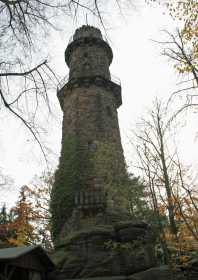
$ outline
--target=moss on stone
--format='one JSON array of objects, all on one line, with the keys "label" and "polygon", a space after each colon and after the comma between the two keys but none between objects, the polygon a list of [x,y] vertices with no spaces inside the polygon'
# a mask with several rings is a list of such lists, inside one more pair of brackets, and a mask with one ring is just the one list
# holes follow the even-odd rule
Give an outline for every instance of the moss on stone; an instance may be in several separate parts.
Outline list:
[{"label": "moss on stone", "polygon": [[57,238],[57,237],[60,232],[62,227],[67,219],[67,218],[71,216],[74,205],[74,197],[76,192],[84,189],[86,185],[85,178],[85,172],[82,171],[88,169],[88,164],[87,151],[80,146],[77,138],[73,137],[69,137],[65,136],[62,144],[62,148],[60,161],[59,166],[55,174],[55,181],[54,185],[52,189],[51,198],[50,208],[52,217],[51,222],[51,230],[53,239]]}]

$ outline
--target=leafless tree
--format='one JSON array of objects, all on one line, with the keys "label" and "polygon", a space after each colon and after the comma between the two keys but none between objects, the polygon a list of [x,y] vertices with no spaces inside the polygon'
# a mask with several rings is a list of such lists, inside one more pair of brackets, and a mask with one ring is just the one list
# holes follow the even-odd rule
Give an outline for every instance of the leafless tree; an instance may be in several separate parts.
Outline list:
[{"label": "leafless tree", "polygon": [[178,29],[175,34],[169,32],[165,30],[164,32],[168,36],[166,41],[159,42],[163,47],[163,52],[162,54],[166,56],[174,66],[177,72],[179,73],[181,81],[178,83],[179,89],[172,93],[169,102],[172,101],[172,98],[179,95],[185,95],[185,103],[180,111],[182,111],[190,106],[197,106],[196,98],[198,97],[198,73],[197,54],[193,46],[194,43],[185,39],[181,31]]},{"label": "leafless tree", "polygon": [[189,177],[189,170],[186,170],[182,165],[180,161],[178,155],[177,158],[177,162],[175,162],[176,165],[178,169],[178,183],[180,186],[181,191],[180,194],[180,199],[177,199],[178,211],[180,213],[182,221],[186,224],[187,228],[196,242],[198,242],[198,227],[197,218],[196,218],[198,214],[198,204],[197,197],[198,193],[197,188],[197,173],[194,177],[191,173]]},{"label": "leafless tree", "polygon": [[[135,133],[136,137],[135,147],[138,157],[138,163],[137,167],[141,170],[149,191],[152,207],[155,214],[160,234],[160,242],[163,249],[166,261],[170,257],[168,249],[171,244],[177,248],[178,254],[182,254],[185,244],[182,235],[186,233],[188,240],[186,246],[193,246],[197,246],[198,236],[198,231],[197,212],[198,208],[197,199],[197,172],[190,174],[190,170],[182,165],[179,159],[178,150],[174,143],[175,133],[175,125],[179,125],[175,120],[175,114],[171,115],[166,104],[156,100],[153,108],[146,117],[142,121]],[[169,231],[171,234],[171,240],[166,241],[167,233],[163,231],[168,229],[162,224],[162,215],[167,215],[169,222]]]},{"label": "leafless tree", "polygon": [[[154,109],[150,112],[150,116],[146,119],[142,119],[142,128],[139,133],[135,133],[138,140],[137,151],[138,152],[142,167],[144,172],[146,171],[146,176],[148,176],[150,185],[152,187],[154,179],[154,184],[157,188],[158,186],[159,194],[163,200],[163,196],[161,194],[161,188],[165,188],[166,198],[166,202],[167,206],[170,225],[171,232],[176,235],[177,233],[177,227],[175,222],[174,213],[174,205],[172,199],[172,174],[171,170],[173,166],[173,160],[174,154],[170,153],[167,141],[167,132],[169,127],[166,121],[165,116],[165,112],[162,103],[157,100],[154,104]],[[153,200],[154,206],[157,207],[154,198]]]},{"label": "leafless tree", "polygon": [[[46,106],[50,112],[50,104],[48,94],[49,88],[56,87],[58,80],[47,59],[43,59],[36,65],[35,61],[32,57],[39,52],[38,44],[51,28],[58,28],[58,18],[62,15],[75,19],[82,15],[80,14],[82,10],[89,14],[96,17],[105,29],[105,25],[103,19],[103,12],[102,8],[106,4],[99,0],[92,0],[88,1],[84,0],[28,0],[0,0],[0,37],[1,41],[0,46],[0,97],[2,105],[12,114],[20,120],[29,130],[39,145],[45,157],[45,151],[40,139],[37,118],[38,110]],[[118,6],[119,10],[123,1],[115,0],[111,3]]]},{"label": "leafless tree", "polygon": [[158,228],[159,234],[158,233],[159,241],[160,242],[164,255],[164,263],[169,263],[170,258],[167,244],[165,238],[165,234],[160,212],[159,198],[158,197],[160,192],[157,192],[156,187],[156,177],[158,177],[157,165],[154,173],[153,166],[153,164],[151,164],[151,158],[149,153],[148,146],[144,141],[140,140],[138,136],[138,145],[135,147],[137,152],[140,163],[137,168],[141,169],[144,179],[145,177],[145,183],[148,189],[149,197],[150,195],[150,201],[151,207],[155,216],[155,220]]}]

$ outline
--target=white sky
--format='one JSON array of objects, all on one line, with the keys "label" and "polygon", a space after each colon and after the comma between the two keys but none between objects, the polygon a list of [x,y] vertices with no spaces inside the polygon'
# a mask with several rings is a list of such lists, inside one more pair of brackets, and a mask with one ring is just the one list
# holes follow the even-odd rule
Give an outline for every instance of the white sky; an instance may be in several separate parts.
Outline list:
[{"label": "white sky", "polygon": [[[162,29],[174,30],[175,24],[168,15],[163,15],[162,10],[158,8],[153,9],[144,4],[139,6],[137,10],[132,10],[128,16],[124,20],[116,16],[112,17],[111,25],[113,28],[108,29],[108,35],[111,41],[111,45],[114,55],[114,59],[110,69],[112,73],[121,79],[123,104],[119,110],[119,120],[123,144],[126,157],[129,152],[128,140],[127,136],[147,107],[151,106],[153,100],[155,96],[164,98],[168,98],[175,88],[175,84],[178,82],[177,77],[170,65],[165,58],[160,55],[160,49],[159,45],[151,40],[159,40],[165,38]],[[17,188],[30,182],[35,174],[39,175],[46,167],[37,148],[32,143],[31,137],[24,130],[19,122],[15,120],[9,120],[9,126],[5,112],[4,129],[0,131],[0,141],[1,163],[4,172],[10,175],[15,181],[16,189],[12,191],[12,197],[10,203],[17,198]],[[68,71],[64,61],[64,51],[67,45],[69,38],[73,33],[76,27],[74,23],[70,29],[67,23],[66,30],[54,32],[50,38],[48,48],[56,72],[62,76],[66,75]],[[180,139],[183,158],[189,163],[197,161],[198,157],[198,150],[193,136],[196,132],[197,114],[194,114]],[[62,114],[56,98],[56,92],[51,92],[52,99],[57,109],[55,111],[56,119],[52,123],[47,125],[47,133],[45,138],[55,155],[59,155],[61,136],[61,126]],[[2,198],[0,196],[0,203],[7,200],[10,195],[7,191]],[[57,157],[52,155],[54,168],[57,163]],[[77,27],[82,24],[78,22]]]}]

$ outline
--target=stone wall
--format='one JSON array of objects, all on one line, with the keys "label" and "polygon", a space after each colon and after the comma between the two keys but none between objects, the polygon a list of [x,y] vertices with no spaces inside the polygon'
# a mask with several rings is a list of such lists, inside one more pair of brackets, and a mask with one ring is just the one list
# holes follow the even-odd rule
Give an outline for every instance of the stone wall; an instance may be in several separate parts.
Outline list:
[{"label": "stone wall", "polygon": [[94,75],[99,75],[108,79],[110,78],[109,66],[110,62],[108,57],[106,53],[106,49],[102,48],[98,44],[94,44],[94,42],[90,43],[84,44],[83,45],[78,47],[74,49],[70,57],[70,71],[69,75],[70,79],[73,78],[84,77]]},{"label": "stone wall", "polygon": [[[64,198],[66,203],[67,191],[69,197],[70,205],[72,204],[71,197],[71,188],[73,188],[73,202],[76,196],[76,191],[82,191],[86,195],[90,197],[89,192],[100,190],[106,194],[107,201],[101,202],[102,205],[109,206],[109,204],[120,207],[123,202],[121,197],[116,188],[122,188],[121,184],[123,184],[127,177],[120,135],[117,112],[117,99],[111,88],[105,87],[105,81],[102,87],[90,81],[85,85],[75,83],[62,89],[61,93],[63,102],[62,107],[64,114],[63,118],[62,141],[62,148],[59,169],[56,174],[55,181],[56,185],[60,177],[64,177],[64,174],[68,174],[61,184],[63,186],[56,186],[56,188],[61,188],[64,195],[59,198],[62,202],[59,201],[60,206],[64,204]],[[71,151],[78,162],[78,166],[79,170],[72,175],[68,170],[63,170],[66,168],[72,169],[71,163],[67,163],[72,156],[67,153],[66,149]],[[70,224],[80,223],[72,220],[77,216],[72,214],[71,219],[68,220],[68,215],[65,215],[64,231],[68,233],[68,221],[71,230],[77,227]],[[69,139],[79,144],[72,147],[65,144]],[[86,217],[90,212],[95,215],[94,207],[90,206],[90,211],[86,210]],[[56,194],[51,201],[56,204],[57,197]],[[78,206],[73,204],[72,209],[69,210],[70,215],[72,210]],[[70,178],[70,182],[67,181],[68,175]],[[78,217],[84,218],[79,213]],[[79,179],[83,177],[83,183]],[[52,193],[56,192],[55,188]],[[62,236],[63,230],[60,231]],[[71,159],[72,163],[73,166],[73,159]],[[76,175],[78,178],[76,181]]]},{"label": "stone wall", "polygon": [[76,136],[76,134],[79,138],[88,143],[90,141],[106,141],[113,144],[114,143],[116,144],[119,151],[122,151],[118,121],[116,100],[114,95],[112,91],[104,88],[104,87],[95,86],[94,84],[90,84],[86,86],[73,87],[70,89],[66,89],[64,92],[64,105],[63,109],[64,113],[63,122],[63,139],[66,134]]}]

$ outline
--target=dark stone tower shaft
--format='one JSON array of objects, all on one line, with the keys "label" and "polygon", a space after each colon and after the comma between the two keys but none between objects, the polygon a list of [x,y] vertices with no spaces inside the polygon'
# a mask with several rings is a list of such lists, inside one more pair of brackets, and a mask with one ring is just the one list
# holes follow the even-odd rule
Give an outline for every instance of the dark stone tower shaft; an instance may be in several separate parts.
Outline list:
[{"label": "dark stone tower shaft", "polygon": [[70,69],[68,82],[63,88],[59,90],[58,95],[64,115],[63,123],[63,139],[65,133],[76,135],[81,138],[81,137],[86,138],[88,144],[89,142],[106,139],[112,142],[117,142],[119,146],[119,150],[122,150],[120,140],[119,130],[116,110],[121,104],[121,89],[120,84],[114,83],[111,79],[109,69],[109,65],[111,64],[113,55],[110,47],[102,38],[101,32],[97,29],[87,26],[83,26],[82,28],[78,29],[73,37],[73,41],[68,46],[65,53],[65,59],[67,64]]},{"label": "dark stone tower shaft", "polygon": [[57,280],[68,279],[107,279],[114,279],[114,275],[121,279],[137,279],[132,277],[124,276],[143,271],[155,265],[154,250],[154,237],[149,226],[143,222],[132,221],[127,208],[129,201],[126,197],[130,186],[130,180],[127,176],[121,143],[117,114],[117,109],[121,104],[121,89],[120,84],[114,82],[109,71],[109,66],[112,60],[112,51],[107,42],[104,41],[99,30],[89,26],[83,26],[76,31],[66,50],[65,55],[66,62],[70,69],[68,82],[58,88],[58,96],[63,112],[63,126],[62,147],[59,165],[55,175],[55,181],[52,191],[51,202],[52,224],[52,232],[54,240],[55,250],[53,257],[57,265],[57,269],[51,279]]},{"label": "dark stone tower shaft", "polygon": [[[93,216],[107,208],[110,200],[112,204],[119,204],[114,191],[110,190],[110,185],[118,185],[120,180],[126,173],[117,115],[117,108],[122,104],[121,95],[121,87],[119,83],[115,83],[110,75],[109,66],[111,64],[113,56],[112,51],[107,42],[103,39],[100,31],[94,27],[84,26],[76,30],[76,31],[65,52],[65,60],[70,70],[68,80],[65,85],[59,87],[58,96],[63,113],[62,147],[59,168],[56,173],[51,202],[53,227],[54,237],[65,232],[69,222],[71,227],[70,218],[73,214],[74,209],[80,209],[80,219],[86,218],[86,216]],[[75,220],[76,224],[80,225],[79,221]]]}]

